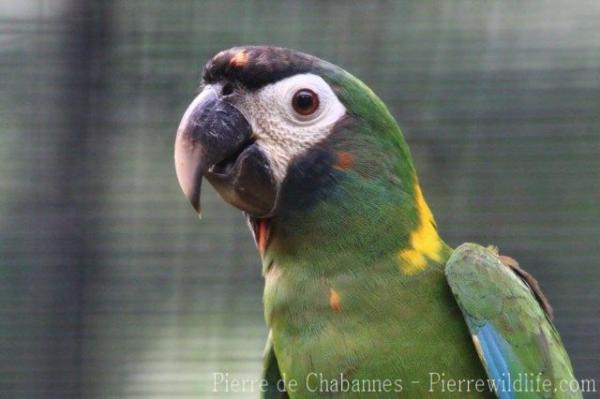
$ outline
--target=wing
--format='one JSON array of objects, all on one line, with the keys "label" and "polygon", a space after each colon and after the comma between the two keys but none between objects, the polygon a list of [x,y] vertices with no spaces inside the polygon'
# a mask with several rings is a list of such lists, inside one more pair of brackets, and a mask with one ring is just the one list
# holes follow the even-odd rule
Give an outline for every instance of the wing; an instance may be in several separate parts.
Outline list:
[{"label": "wing", "polygon": [[273,347],[272,342],[271,333],[269,333],[266,346],[265,348],[263,364],[263,374],[262,378],[268,382],[266,391],[262,393],[261,398],[266,399],[289,399],[287,393],[280,388],[283,386],[282,379],[278,364]]},{"label": "wing", "polygon": [[[571,364],[558,333],[544,309],[547,304],[534,279],[516,265],[504,264],[493,250],[474,244],[467,243],[460,246],[452,254],[445,268],[446,277],[471,333],[474,345],[490,379],[496,382],[498,397],[502,399],[523,398],[581,398],[581,393],[576,388]],[[526,281],[534,285],[533,289]]]}]

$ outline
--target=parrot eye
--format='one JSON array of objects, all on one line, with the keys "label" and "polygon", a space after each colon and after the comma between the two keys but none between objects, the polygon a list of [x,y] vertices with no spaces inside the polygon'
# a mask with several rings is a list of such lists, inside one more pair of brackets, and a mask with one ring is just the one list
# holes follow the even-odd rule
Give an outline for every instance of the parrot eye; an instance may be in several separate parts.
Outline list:
[{"label": "parrot eye", "polygon": [[295,112],[302,116],[307,116],[311,115],[318,109],[319,105],[319,98],[317,94],[311,90],[307,89],[299,89],[294,95],[292,99],[292,106]]}]

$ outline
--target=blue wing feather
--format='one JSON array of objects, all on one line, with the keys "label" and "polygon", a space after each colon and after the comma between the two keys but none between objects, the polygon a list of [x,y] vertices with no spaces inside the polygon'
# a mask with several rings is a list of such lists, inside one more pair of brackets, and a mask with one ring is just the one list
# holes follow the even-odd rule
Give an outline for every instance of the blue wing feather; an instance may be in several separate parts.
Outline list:
[{"label": "blue wing feather", "polygon": [[479,328],[477,335],[482,351],[482,355],[485,363],[488,367],[488,372],[490,377],[495,380],[499,399],[516,399],[510,385],[510,369],[504,352],[501,348],[506,346],[503,339],[495,330],[491,325],[487,323]]}]

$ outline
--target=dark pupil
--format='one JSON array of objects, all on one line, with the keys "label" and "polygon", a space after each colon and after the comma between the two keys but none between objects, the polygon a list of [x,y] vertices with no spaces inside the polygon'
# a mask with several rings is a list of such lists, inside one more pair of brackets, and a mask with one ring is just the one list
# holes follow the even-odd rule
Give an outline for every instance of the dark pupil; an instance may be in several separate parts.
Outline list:
[{"label": "dark pupil", "polygon": [[303,110],[307,110],[311,108],[313,105],[313,96],[311,93],[307,92],[301,92],[297,94],[296,99],[296,105],[299,109]]}]

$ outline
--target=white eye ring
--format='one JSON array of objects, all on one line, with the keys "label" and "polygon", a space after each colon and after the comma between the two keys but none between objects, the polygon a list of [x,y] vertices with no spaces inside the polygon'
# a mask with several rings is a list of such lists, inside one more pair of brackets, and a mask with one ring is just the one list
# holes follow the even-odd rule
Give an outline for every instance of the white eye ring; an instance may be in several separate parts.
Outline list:
[{"label": "white eye ring", "polygon": [[304,88],[295,92],[292,97],[291,101],[291,105],[293,109],[299,116],[304,118],[311,117],[314,113],[318,111],[320,104],[320,100],[318,94],[312,90],[308,88]]},{"label": "white eye ring", "polygon": [[[319,128],[328,126],[334,123],[345,114],[346,110],[330,86],[322,77],[309,73],[304,74],[298,74],[281,80],[265,87],[261,90],[256,101],[261,104],[273,119],[277,115],[283,118],[288,125],[306,128]],[[294,110],[293,101],[295,95],[301,90],[308,90],[313,93],[318,97],[318,105],[313,112],[304,115]]]},{"label": "white eye ring", "polygon": [[[315,123],[321,119],[326,115],[326,112],[329,106],[329,102],[327,96],[315,87],[305,86],[295,86],[289,90],[285,101],[286,113],[291,122],[300,125],[307,125]],[[306,91],[314,94],[317,102],[316,107],[310,113],[302,114],[294,107],[295,98],[301,91]]]},{"label": "white eye ring", "polygon": [[[297,124],[304,125],[312,124],[316,122],[326,115],[331,103],[330,97],[334,95],[330,88],[321,78],[314,75],[299,75],[294,83],[290,85],[286,89],[285,95],[283,97],[285,102],[284,106],[289,120]],[[304,101],[309,100],[308,96],[312,96],[313,104],[307,104],[306,112],[299,108],[298,95],[305,95]]]}]

